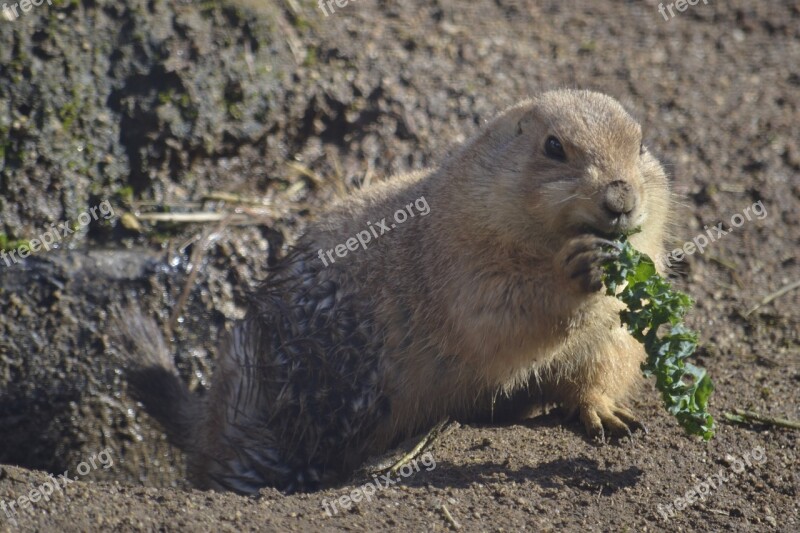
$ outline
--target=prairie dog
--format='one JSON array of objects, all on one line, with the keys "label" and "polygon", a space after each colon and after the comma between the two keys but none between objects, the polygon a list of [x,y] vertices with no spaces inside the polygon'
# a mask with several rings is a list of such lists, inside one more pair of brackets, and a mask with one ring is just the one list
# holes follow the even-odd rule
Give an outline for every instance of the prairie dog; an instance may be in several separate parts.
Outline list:
[{"label": "prairie dog", "polygon": [[619,301],[602,293],[600,264],[615,253],[608,236],[642,227],[631,239],[636,248],[655,258],[662,251],[673,200],[662,165],[642,146],[641,128],[614,98],[590,91],[560,90],[545,93],[506,109],[436,168],[389,179],[352,194],[329,209],[255,292],[252,307],[220,349],[212,387],[206,396],[191,395],[180,379],[155,323],[134,313],[119,324],[124,351],[131,362],[130,381],[136,394],[187,455],[189,476],[198,487],[249,493],[270,485],[286,491],[311,490],[343,479],[368,457],[448,417],[468,419],[486,412],[493,397],[533,389],[580,416],[590,436],[627,432],[640,426],[625,402],[639,381],[643,349],[619,324]]}]

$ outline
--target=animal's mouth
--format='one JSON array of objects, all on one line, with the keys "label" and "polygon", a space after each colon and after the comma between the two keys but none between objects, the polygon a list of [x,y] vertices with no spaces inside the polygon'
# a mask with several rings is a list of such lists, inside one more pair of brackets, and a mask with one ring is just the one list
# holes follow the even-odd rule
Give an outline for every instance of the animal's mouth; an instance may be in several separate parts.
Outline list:
[{"label": "animal's mouth", "polygon": [[624,214],[606,222],[600,222],[593,224],[584,224],[578,228],[580,233],[587,233],[611,240],[617,239],[623,236],[627,236],[641,231],[642,225],[641,216],[634,220]]},{"label": "animal's mouth", "polygon": [[629,235],[637,232],[641,230],[643,219],[641,216],[633,217],[626,215],[621,215],[610,220],[610,226],[614,233],[620,233],[624,235]]},{"label": "animal's mouth", "polygon": [[589,234],[604,238],[610,240],[618,239],[624,234],[620,232],[609,231],[605,231],[594,226],[587,225],[583,225],[578,228],[578,232],[582,234]]}]

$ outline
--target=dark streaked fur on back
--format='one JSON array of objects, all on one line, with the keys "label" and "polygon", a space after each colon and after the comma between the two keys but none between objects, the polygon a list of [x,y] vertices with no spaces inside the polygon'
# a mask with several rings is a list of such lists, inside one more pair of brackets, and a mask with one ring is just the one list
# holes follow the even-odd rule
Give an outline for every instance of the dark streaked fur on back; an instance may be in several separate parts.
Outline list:
[{"label": "dark streaked fur on back", "polygon": [[273,486],[285,491],[312,490],[343,479],[367,457],[367,439],[379,421],[388,418],[389,402],[381,392],[380,336],[366,306],[360,305],[355,295],[342,294],[335,279],[320,274],[316,258],[300,247],[271,268],[269,277],[254,294],[248,314],[221,346],[219,363],[210,392],[204,396],[192,395],[178,376],[156,324],[133,308],[118,312],[117,329],[123,354],[128,362],[128,380],[136,398],[142,402],[149,413],[164,426],[171,441],[187,453],[189,476],[198,487],[231,490],[241,493],[252,493],[264,486]]}]

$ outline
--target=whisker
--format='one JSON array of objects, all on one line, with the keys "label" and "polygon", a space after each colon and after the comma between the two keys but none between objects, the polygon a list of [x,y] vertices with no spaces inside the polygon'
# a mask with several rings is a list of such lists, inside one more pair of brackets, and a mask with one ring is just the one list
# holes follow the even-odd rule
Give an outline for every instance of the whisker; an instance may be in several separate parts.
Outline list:
[{"label": "whisker", "polygon": [[555,203],[555,205],[557,205],[563,203],[564,203],[577,197],[578,197],[578,194],[574,194],[574,195],[569,196]]}]

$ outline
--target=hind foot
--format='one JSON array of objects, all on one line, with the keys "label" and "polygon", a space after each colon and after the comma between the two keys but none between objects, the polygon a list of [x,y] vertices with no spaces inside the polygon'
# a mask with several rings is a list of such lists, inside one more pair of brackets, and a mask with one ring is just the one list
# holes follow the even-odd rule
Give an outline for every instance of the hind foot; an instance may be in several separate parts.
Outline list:
[{"label": "hind foot", "polygon": [[580,403],[576,409],[590,438],[602,442],[606,442],[605,437],[607,433],[617,438],[626,436],[633,440],[633,431],[640,430],[646,434],[648,429],[639,421],[630,409],[612,400],[604,395],[595,395],[589,397]]}]

